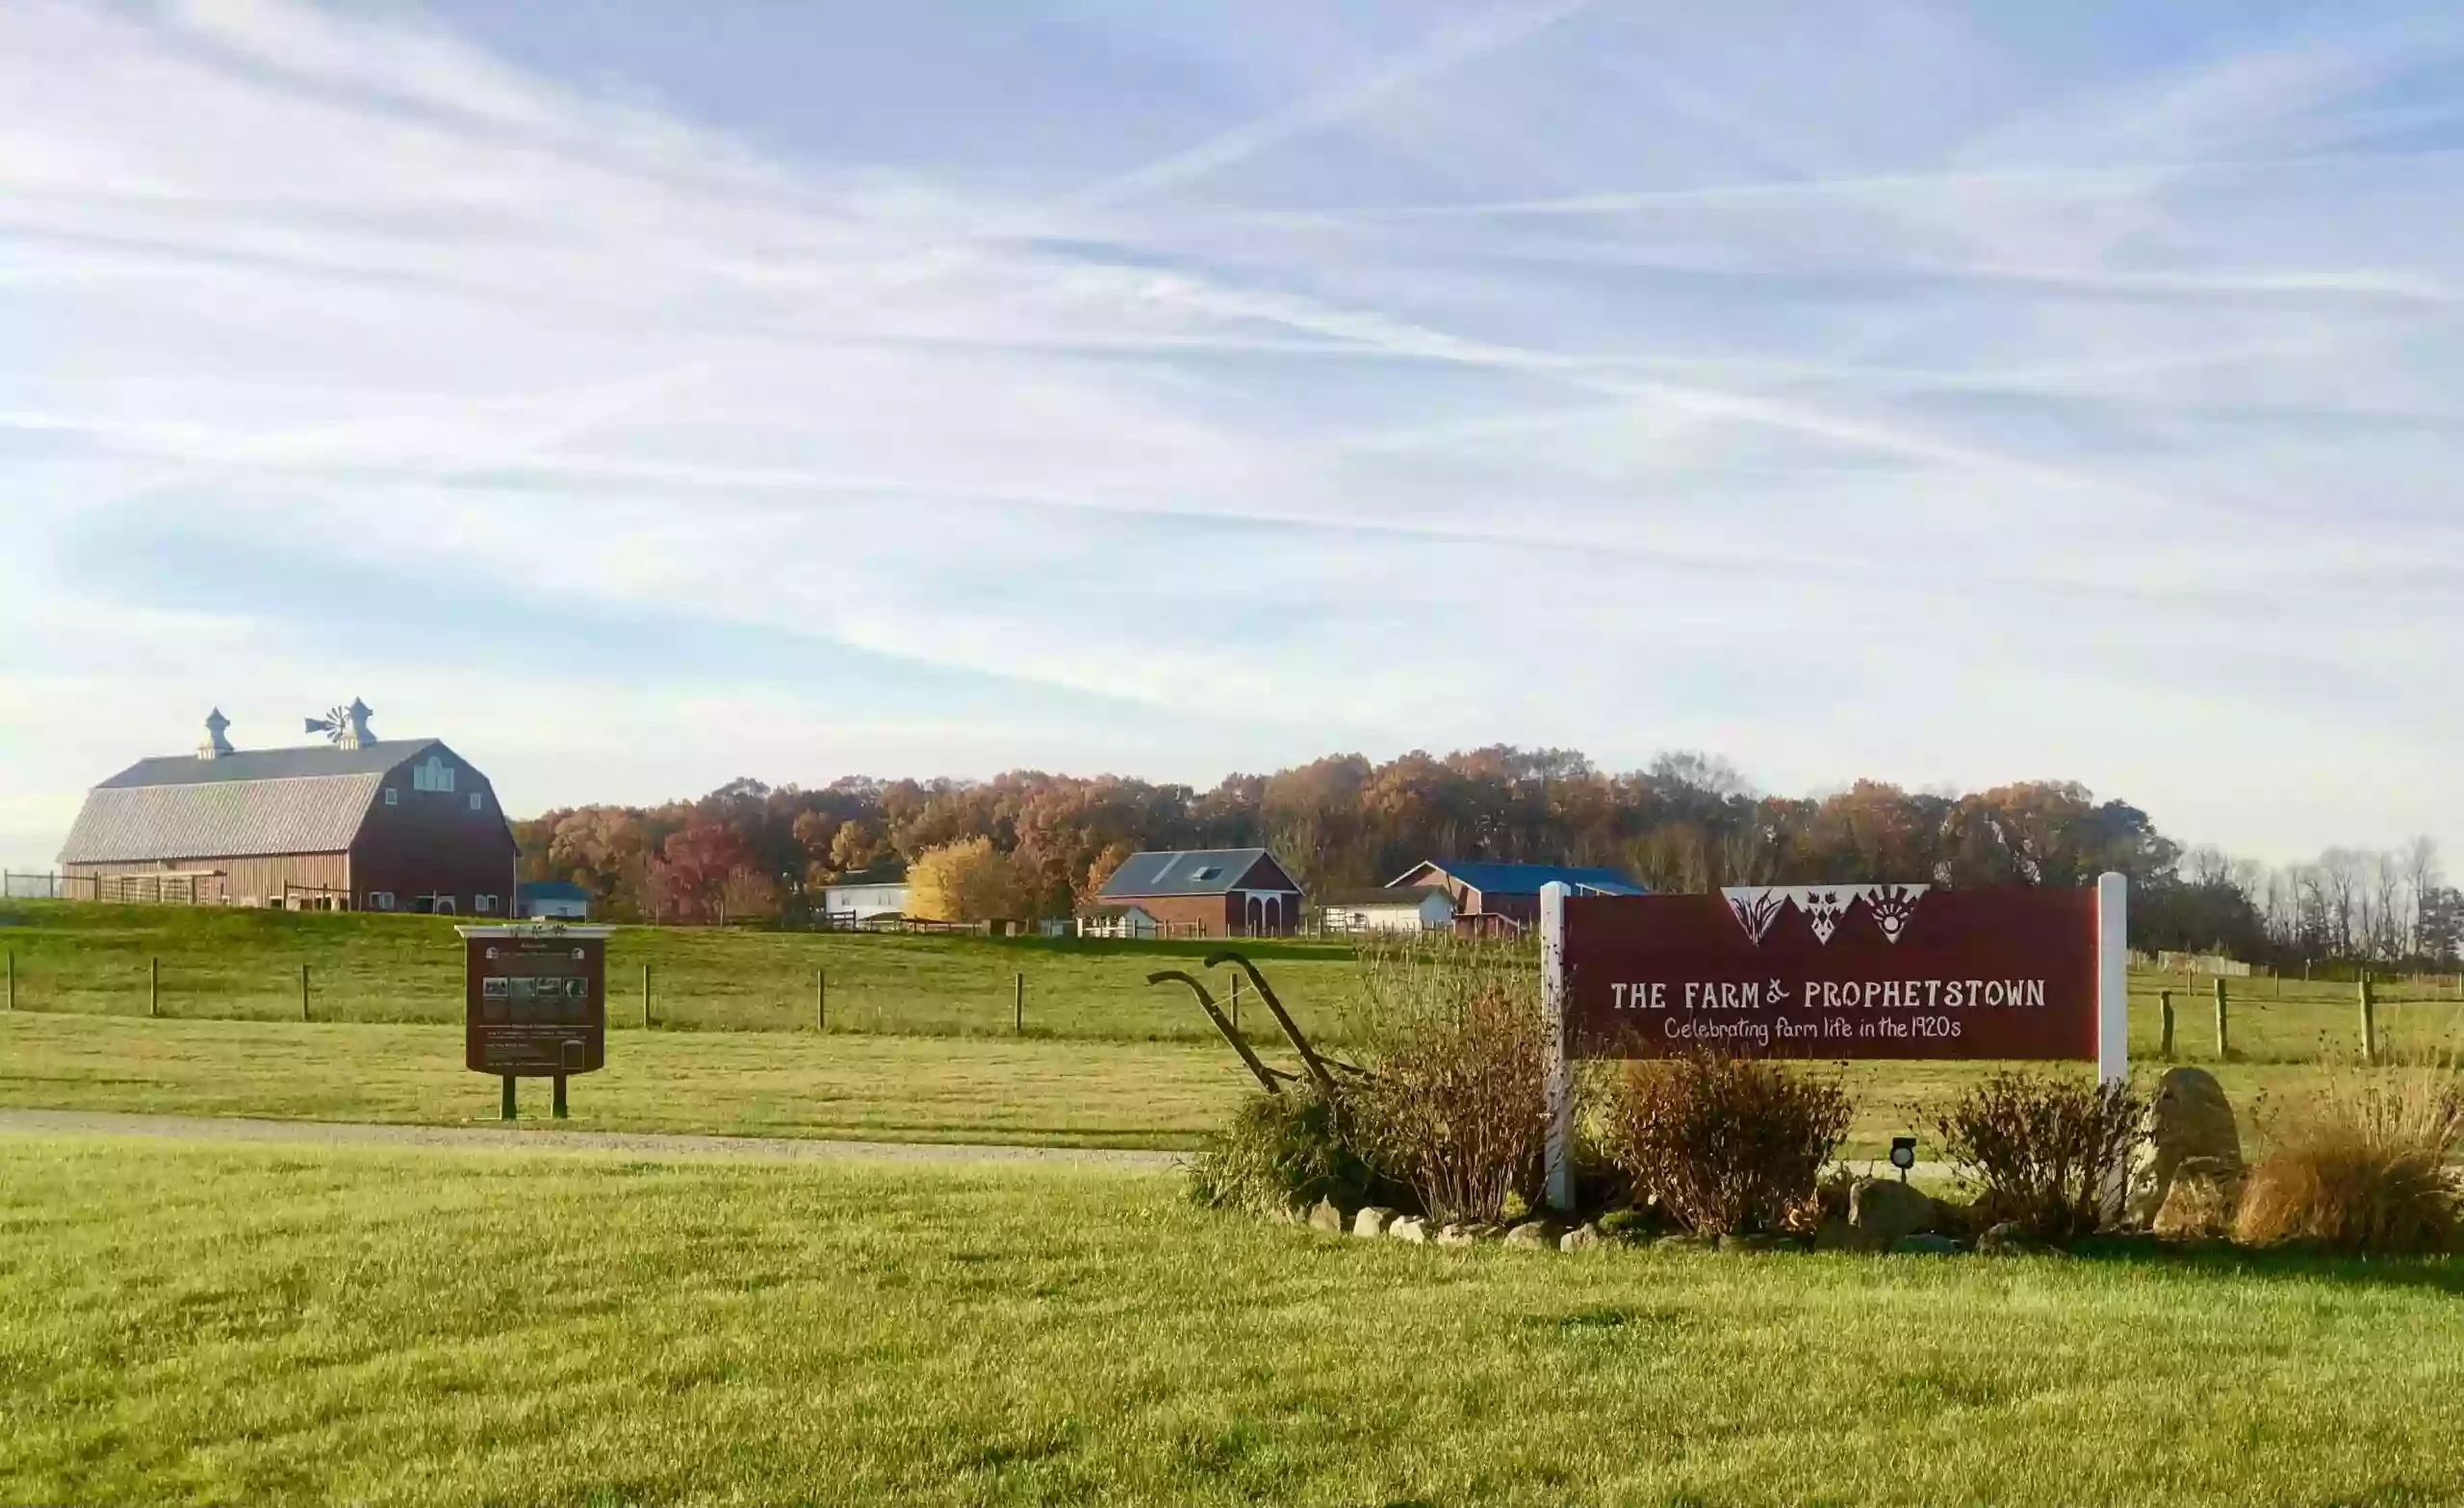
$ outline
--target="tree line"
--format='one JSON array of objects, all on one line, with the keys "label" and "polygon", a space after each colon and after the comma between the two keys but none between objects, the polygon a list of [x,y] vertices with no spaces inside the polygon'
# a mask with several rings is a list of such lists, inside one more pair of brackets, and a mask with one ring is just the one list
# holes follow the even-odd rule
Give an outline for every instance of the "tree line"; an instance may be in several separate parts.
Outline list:
[{"label": "tree line", "polygon": [[2179,847],[2136,807],[2066,781],[2023,781],[1965,794],[1915,791],[1870,780],[1820,798],[1758,794],[1725,761],[1698,754],[1667,754],[1640,771],[1604,772],[1578,752],[1498,746],[1436,756],[1419,751],[1385,762],[1340,754],[1267,775],[1233,775],[1210,789],[1125,778],[1011,772],[985,780],[844,779],[815,789],[739,779],[695,801],[561,808],[515,824],[526,879],[575,881],[609,919],[682,923],[811,916],[828,883],[905,878],[915,867],[930,892],[1021,916],[1070,915],[1127,855],[1145,849],[1267,847],[1310,892],[1376,886],[1429,857],[1612,866],[1657,890],[1703,891],[1723,885],[1891,881],[1947,885],[2081,884],[2111,869],[2134,881],[2134,944],[2143,948],[2220,948],[2250,958],[2451,957],[2455,908],[2426,839],[2400,855],[2332,854],[2281,872]]}]

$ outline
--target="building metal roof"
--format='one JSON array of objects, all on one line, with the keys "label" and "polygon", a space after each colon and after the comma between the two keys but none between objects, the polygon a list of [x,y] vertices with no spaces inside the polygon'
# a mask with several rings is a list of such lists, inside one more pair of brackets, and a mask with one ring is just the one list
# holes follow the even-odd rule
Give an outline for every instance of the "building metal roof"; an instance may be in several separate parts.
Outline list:
[{"label": "building metal roof", "polygon": [[102,782],[98,789],[206,784],[270,780],[382,774],[441,743],[434,737],[378,741],[352,748],[319,745],[243,751],[208,759],[190,754],[146,758]]},{"label": "building metal roof", "polygon": [[1473,889],[1491,895],[1537,895],[1545,883],[1562,882],[1580,894],[1636,896],[1651,893],[1620,871],[1610,868],[1474,861],[1430,860],[1407,873],[1398,883],[1425,867],[1433,869]]},{"label": "building metal roof", "polygon": [[444,744],[432,737],[372,742],[355,748],[322,745],[244,751],[205,758],[192,754],[144,758],[90,790],[59,856],[62,863],[108,863],[347,852],[387,774]]},{"label": "building metal roof", "polygon": [[377,773],[177,784],[167,783],[98,787],[90,794],[59,856],[62,863],[98,863],[343,852],[349,849],[385,776]]},{"label": "building metal roof", "polygon": [[1270,856],[1264,848],[1137,853],[1123,861],[1097,892],[1102,900],[1159,896],[1228,894],[1259,860]]},{"label": "building metal roof", "polygon": [[545,881],[541,882],[521,882],[516,884],[517,900],[546,900],[586,902],[589,898],[588,892],[580,885],[571,882]]}]

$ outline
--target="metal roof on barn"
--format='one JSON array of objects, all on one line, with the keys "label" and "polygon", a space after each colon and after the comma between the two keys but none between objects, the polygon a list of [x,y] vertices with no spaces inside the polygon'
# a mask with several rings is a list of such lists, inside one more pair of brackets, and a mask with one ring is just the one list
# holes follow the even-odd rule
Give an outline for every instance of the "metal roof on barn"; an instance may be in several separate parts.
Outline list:
[{"label": "metal roof on barn", "polygon": [[231,753],[212,758],[179,755],[143,759],[90,790],[59,856],[62,863],[107,863],[346,852],[351,847],[387,774],[442,744],[433,738],[371,742],[356,748],[314,746]]},{"label": "metal roof on barn", "polygon": [[1101,900],[1157,896],[1228,894],[1261,859],[1271,859],[1265,848],[1139,853],[1125,859],[1098,890]]},{"label": "metal roof on barn", "polygon": [[1651,893],[1625,874],[1612,868],[1498,862],[1429,860],[1401,876],[1395,883],[1400,886],[1424,869],[1435,871],[1485,895],[1536,895],[1549,882],[1564,882],[1578,893],[1618,896],[1637,896]]}]

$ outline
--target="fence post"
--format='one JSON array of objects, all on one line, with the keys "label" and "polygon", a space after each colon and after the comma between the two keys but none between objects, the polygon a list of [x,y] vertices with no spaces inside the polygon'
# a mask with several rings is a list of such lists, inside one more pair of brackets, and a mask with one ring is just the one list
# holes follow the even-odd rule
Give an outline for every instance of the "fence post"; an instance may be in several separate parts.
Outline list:
[{"label": "fence post", "polygon": [[13,1013],[16,1007],[16,984],[14,969],[13,950],[8,950],[6,956],[6,986],[5,1009]]},{"label": "fence post", "polygon": [[640,1002],[641,1029],[647,1031],[651,1029],[652,1021],[651,1002],[652,998],[651,966],[646,962],[640,966]]},{"label": "fence post", "polygon": [[160,979],[159,957],[151,957],[149,961],[148,1003],[148,1018],[159,1017]]},{"label": "fence post", "polygon": [[310,1006],[310,965],[303,961],[300,967],[300,999],[301,1020],[306,1023],[312,1019]]},{"label": "fence post", "polygon": [[2217,1052],[2220,1061],[2228,1061],[2230,1056],[2228,1009],[2226,986],[2223,978],[2220,977],[2215,981],[2214,999]]},{"label": "fence post", "polygon": [[2375,1027],[2375,1002],[2369,973],[2366,968],[2361,975],[2358,989],[2359,1020],[2363,1061],[2367,1064],[2374,1064],[2377,1060],[2377,1038]]},{"label": "fence post", "polygon": [[816,970],[814,1001],[816,1032],[826,1032],[826,970]]},{"label": "fence post", "polygon": [[2160,991],[2161,1044],[2160,1055],[2165,1061],[2171,1061],[2174,1052],[2175,1017],[2172,990]]},{"label": "fence post", "polygon": [[1023,1035],[1023,1023],[1025,989],[1024,972],[1017,972],[1014,977],[1014,1035]]}]

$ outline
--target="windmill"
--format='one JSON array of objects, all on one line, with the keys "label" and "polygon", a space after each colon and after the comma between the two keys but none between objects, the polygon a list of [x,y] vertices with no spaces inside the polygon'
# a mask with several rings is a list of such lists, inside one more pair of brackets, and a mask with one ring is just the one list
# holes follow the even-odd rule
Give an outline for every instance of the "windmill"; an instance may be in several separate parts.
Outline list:
[{"label": "windmill", "polygon": [[333,707],[324,717],[306,719],[305,731],[323,732],[336,747],[343,749],[359,749],[375,741],[368,721],[373,711],[356,698],[349,705]]}]

